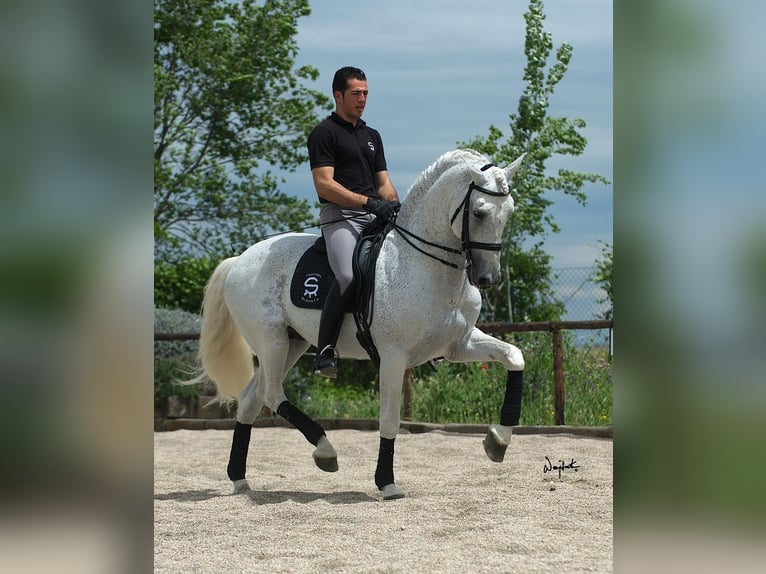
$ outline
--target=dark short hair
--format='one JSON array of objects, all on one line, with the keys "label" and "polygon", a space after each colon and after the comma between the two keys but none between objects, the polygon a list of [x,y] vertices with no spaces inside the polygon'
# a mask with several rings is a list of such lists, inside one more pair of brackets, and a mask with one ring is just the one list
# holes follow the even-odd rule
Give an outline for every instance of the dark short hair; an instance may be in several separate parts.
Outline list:
[{"label": "dark short hair", "polygon": [[344,92],[348,84],[348,80],[351,79],[366,81],[366,74],[360,69],[355,67],[348,66],[338,69],[333,77],[332,88],[333,93],[336,91]]}]

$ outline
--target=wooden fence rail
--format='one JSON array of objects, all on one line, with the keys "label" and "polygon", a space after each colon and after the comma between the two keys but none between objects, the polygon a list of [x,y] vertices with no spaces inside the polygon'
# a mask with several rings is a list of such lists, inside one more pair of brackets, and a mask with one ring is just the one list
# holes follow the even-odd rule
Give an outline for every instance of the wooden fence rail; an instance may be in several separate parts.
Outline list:
[{"label": "wooden fence rail", "polygon": [[552,339],[554,393],[554,421],[556,425],[565,425],[565,387],[564,383],[565,377],[563,365],[563,330],[613,329],[613,324],[612,320],[593,320],[591,321],[556,321],[517,323],[485,323],[477,325],[482,331],[493,334],[519,332],[546,331],[551,333]]},{"label": "wooden fence rail", "polygon": [[[592,320],[590,321],[555,321],[516,323],[492,322],[476,324],[483,332],[493,334],[502,334],[518,332],[534,332],[547,331],[552,335],[554,394],[554,421],[556,425],[565,425],[565,375],[563,365],[563,339],[562,330],[578,330],[613,329],[613,322],[609,320]],[[193,340],[199,338],[199,333],[154,333],[154,340]],[[412,373],[409,369],[405,378],[403,404],[403,414],[406,419],[409,415],[410,409],[411,387]]]}]

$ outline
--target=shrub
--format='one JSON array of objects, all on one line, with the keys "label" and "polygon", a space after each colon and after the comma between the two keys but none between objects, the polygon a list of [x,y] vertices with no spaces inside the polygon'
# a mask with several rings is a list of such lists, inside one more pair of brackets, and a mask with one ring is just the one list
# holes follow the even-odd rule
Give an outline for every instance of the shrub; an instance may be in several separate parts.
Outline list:
[{"label": "shrub", "polygon": [[[154,332],[177,333],[198,333],[201,326],[201,319],[199,315],[179,309],[154,308]],[[169,358],[185,355],[196,356],[199,348],[198,339],[190,340],[154,341],[154,358],[160,357]]]},{"label": "shrub", "polygon": [[190,373],[189,366],[193,364],[194,356],[181,356],[169,358],[163,357],[155,357],[154,364],[154,403],[155,407],[161,407],[169,396],[191,397],[198,398],[204,390],[198,385],[184,385],[178,383],[189,378]]},{"label": "shrub", "polygon": [[[198,339],[190,340],[154,341],[154,400],[155,406],[161,406],[167,397],[172,395],[188,397],[197,397],[207,389],[195,385],[178,385],[180,381],[188,380],[193,376],[196,362],[196,357],[199,347]],[[190,312],[174,309],[154,308],[154,332],[180,333],[199,332],[200,326],[200,317]]]}]

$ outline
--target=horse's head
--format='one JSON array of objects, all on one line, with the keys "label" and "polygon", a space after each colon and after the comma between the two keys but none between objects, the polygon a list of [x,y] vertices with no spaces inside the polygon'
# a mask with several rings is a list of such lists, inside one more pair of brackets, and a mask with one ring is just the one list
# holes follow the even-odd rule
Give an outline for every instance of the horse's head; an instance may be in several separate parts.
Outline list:
[{"label": "horse's head", "polygon": [[524,158],[524,153],[505,168],[499,168],[475,154],[465,159],[465,187],[457,193],[450,223],[456,236],[460,238],[463,251],[466,257],[468,278],[471,284],[481,289],[489,288],[500,281],[500,253],[503,231],[508,220],[514,210],[514,202],[510,192],[510,181]]}]

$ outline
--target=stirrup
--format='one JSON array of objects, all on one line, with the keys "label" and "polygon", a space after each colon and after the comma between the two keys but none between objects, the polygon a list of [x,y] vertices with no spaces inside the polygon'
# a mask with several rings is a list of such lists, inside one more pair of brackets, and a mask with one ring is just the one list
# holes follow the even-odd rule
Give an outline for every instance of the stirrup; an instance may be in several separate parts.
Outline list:
[{"label": "stirrup", "polygon": [[337,378],[337,367],[334,361],[335,353],[335,348],[331,345],[326,345],[316,356],[313,374],[330,378]]}]

